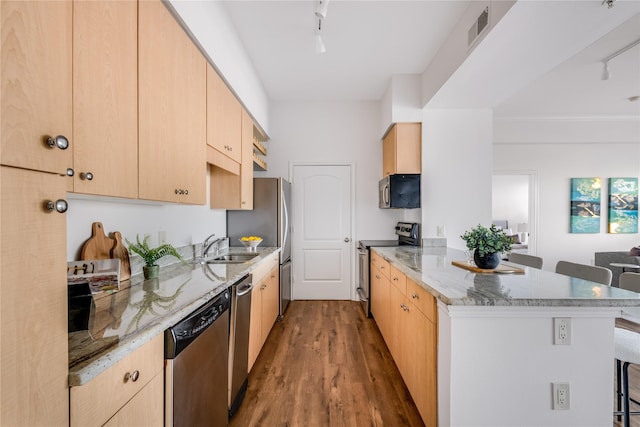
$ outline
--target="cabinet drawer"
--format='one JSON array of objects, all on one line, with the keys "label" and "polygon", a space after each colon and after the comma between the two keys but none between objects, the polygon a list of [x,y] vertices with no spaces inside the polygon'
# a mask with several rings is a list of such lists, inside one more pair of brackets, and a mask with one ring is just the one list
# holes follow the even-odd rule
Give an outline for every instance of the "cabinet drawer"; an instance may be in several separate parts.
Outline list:
[{"label": "cabinet drawer", "polygon": [[371,264],[381,272],[386,278],[390,279],[390,266],[389,262],[385,260],[382,256],[374,252],[371,252]]},{"label": "cabinet drawer", "polygon": [[392,284],[396,286],[402,295],[406,295],[407,285],[407,279],[406,275],[399,270],[395,266],[390,265],[390,279]]},{"label": "cabinet drawer", "polygon": [[436,298],[411,279],[407,278],[406,283],[406,287],[407,295],[412,303],[433,323],[437,323]]},{"label": "cabinet drawer", "polygon": [[[102,425],[121,408],[163,369],[164,359],[164,334],[160,334],[151,341],[127,356],[86,384],[70,388],[70,412],[71,426],[79,426]],[[136,370],[138,373],[136,380],[128,376],[135,375]]]},{"label": "cabinet drawer", "polygon": [[251,270],[252,278],[252,283],[255,285],[269,274],[273,268],[279,265],[279,255],[276,251],[275,253],[271,254],[254,268]]}]

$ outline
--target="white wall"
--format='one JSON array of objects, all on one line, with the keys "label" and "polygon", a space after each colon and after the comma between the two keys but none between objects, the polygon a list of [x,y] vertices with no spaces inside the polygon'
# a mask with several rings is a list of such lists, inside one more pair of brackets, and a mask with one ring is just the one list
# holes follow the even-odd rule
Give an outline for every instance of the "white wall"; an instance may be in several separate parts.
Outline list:
[{"label": "white wall", "polygon": [[464,241],[459,237],[466,230],[478,224],[489,225],[491,221],[492,204],[491,199],[493,163],[493,122],[491,110],[434,110],[426,109],[423,116],[422,207],[422,227],[424,237],[432,237],[437,235],[437,226],[445,225],[448,246],[465,250]]},{"label": "white wall", "polygon": [[378,208],[378,182],[382,177],[382,143],[379,128],[380,106],[378,102],[282,102],[273,103],[270,110],[271,138],[269,145],[268,172],[260,175],[289,177],[290,162],[314,162],[323,163],[335,161],[352,162],[355,166],[355,227],[353,240],[370,239],[395,239],[394,228],[396,222],[405,219],[404,210],[383,210]]},{"label": "white wall", "polygon": [[[178,247],[201,242],[212,233],[221,236],[226,236],[226,210],[213,210],[209,208],[208,195],[206,205],[198,206],[132,200],[68,194],[69,208],[66,214],[67,220],[67,261],[79,259],[81,248],[85,241],[91,238],[92,222],[102,222],[106,234],[117,231],[121,232],[123,237],[133,241],[138,233],[141,238],[146,234],[150,234],[150,241],[156,245],[159,231],[165,231],[168,242]],[[207,182],[207,196],[209,193],[209,187]]]},{"label": "white wall", "polygon": [[[579,144],[556,142],[551,144],[543,143],[499,143],[494,146],[494,166],[496,170],[513,170],[518,168],[537,172],[539,189],[538,212],[537,255],[544,257],[544,270],[554,270],[558,260],[565,260],[593,265],[594,253],[601,251],[621,251],[628,250],[639,243],[638,234],[610,234],[606,233],[607,209],[607,177],[638,177],[640,169],[640,143],[603,143]],[[570,181],[571,177],[603,177],[601,229],[598,234],[569,234],[570,198]]]},{"label": "white wall", "polygon": [[500,175],[498,174],[493,176],[492,194],[492,219],[497,220],[507,220],[509,226],[514,232],[518,232],[517,223],[528,223],[529,203],[529,177],[525,175]]}]

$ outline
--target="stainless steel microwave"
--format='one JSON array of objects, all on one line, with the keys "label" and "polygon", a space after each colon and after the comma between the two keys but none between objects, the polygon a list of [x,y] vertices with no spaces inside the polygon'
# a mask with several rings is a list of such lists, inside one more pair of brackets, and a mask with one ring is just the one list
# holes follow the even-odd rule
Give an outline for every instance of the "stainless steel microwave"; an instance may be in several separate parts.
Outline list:
[{"label": "stainless steel microwave", "polygon": [[386,177],[379,181],[379,208],[405,208],[403,209],[421,208],[420,174],[394,174]]}]

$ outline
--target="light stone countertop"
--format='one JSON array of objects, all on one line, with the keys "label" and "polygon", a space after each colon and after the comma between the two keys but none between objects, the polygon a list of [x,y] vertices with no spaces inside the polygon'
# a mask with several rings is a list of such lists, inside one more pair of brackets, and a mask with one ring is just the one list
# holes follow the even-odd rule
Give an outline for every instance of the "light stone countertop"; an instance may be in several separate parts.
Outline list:
[{"label": "light stone countertop", "polygon": [[640,307],[640,294],[580,279],[506,262],[504,264],[521,267],[525,270],[525,274],[495,274],[477,273],[452,265],[452,261],[467,262],[463,251],[450,248],[397,246],[397,247],[371,247],[393,265],[445,304],[457,306],[511,306],[548,307]]},{"label": "light stone countertop", "polygon": [[[69,333],[69,387],[78,386],[86,383],[126,356],[175,324],[249,273],[272,253],[278,252],[280,248],[257,248],[258,257],[243,264],[186,264],[177,263],[161,267],[159,279],[144,280],[142,275],[131,276],[130,287],[124,288],[117,292],[103,296],[94,296],[89,319],[88,329]],[[229,253],[246,253],[245,248],[230,248]]]}]

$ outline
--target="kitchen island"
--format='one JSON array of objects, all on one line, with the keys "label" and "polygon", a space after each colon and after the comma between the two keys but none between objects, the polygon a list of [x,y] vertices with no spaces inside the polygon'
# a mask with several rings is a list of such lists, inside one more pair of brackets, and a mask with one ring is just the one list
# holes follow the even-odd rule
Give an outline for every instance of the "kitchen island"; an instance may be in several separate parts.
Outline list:
[{"label": "kitchen island", "polygon": [[[640,294],[546,271],[523,267],[524,274],[495,274],[477,273],[452,265],[452,261],[467,261],[462,251],[449,248],[373,247],[374,252],[437,300],[437,426],[603,426],[612,424],[614,367],[613,358],[613,333],[616,318],[621,316],[623,307],[640,307]],[[552,383],[568,383],[570,390],[568,401],[569,409],[553,410]],[[554,344],[554,322],[556,318],[569,319],[569,344]]]}]

